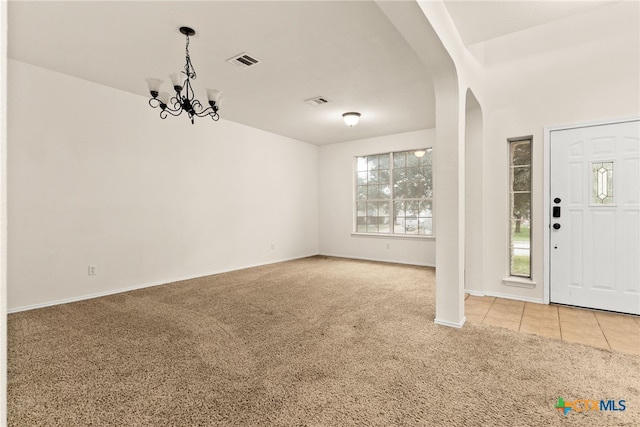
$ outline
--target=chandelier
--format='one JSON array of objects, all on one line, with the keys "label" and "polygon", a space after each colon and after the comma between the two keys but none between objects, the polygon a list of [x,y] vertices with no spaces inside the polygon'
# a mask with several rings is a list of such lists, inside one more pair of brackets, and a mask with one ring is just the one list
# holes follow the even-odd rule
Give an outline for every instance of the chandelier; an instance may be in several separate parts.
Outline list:
[{"label": "chandelier", "polygon": [[179,32],[186,36],[186,62],[183,71],[171,74],[170,76],[175,94],[172,98],[167,92],[160,92],[160,87],[163,83],[161,79],[151,78],[146,79],[152,99],[149,99],[149,105],[154,108],[161,108],[160,116],[163,120],[169,115],[178,116],[186,112],[193,125],[195,117],[204,117],[209,116],[215,121],[219,120],[218,110],[222,100],[220,91],[213,89],[207,89],[207,95],[209,107],[204,108],[201,102],[194,98],[194,93],[191,85],[191,81],[196,79],[196,72],[191,62],[189,51],[189,37],[195,35],[195,31],[191,28],[187,27],[180,27]]}]

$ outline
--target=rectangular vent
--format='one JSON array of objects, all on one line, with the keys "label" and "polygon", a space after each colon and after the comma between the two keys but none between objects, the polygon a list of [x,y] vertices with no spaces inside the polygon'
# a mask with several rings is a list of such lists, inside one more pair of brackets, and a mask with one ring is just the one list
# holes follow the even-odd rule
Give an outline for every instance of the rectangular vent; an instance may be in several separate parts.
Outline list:
[{"label": "rectangular vent", "polygon": [[230,63],[242,68],[249,68],[259,64],[262,61],[245,53],[240,54],[235,56],[226,61]]},{"label": "rectangular vent", "polygon": [[311,105],[318,106],[316,105],[321,105],[329,102],[330,101],[323,97],[316,97],[314,98],[308,99],[303,102],[305,102]]}]

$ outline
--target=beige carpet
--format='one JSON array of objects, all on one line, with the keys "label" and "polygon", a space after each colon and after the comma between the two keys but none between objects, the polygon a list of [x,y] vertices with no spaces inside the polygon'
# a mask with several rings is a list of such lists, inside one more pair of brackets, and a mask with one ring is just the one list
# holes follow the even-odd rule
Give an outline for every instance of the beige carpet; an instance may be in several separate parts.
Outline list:
[{"label": "beige carpet", "polygon": [[[434,325],[434,269],[321,257],[314,257],[10,315],[8,408],[10,426],[530,426],[640,425],[640,357],[479,325],[467,325],[461,330]],[[566,417],[553,408],[558,399],[625,399],[628,409],[623,412],[570,412]]]}]

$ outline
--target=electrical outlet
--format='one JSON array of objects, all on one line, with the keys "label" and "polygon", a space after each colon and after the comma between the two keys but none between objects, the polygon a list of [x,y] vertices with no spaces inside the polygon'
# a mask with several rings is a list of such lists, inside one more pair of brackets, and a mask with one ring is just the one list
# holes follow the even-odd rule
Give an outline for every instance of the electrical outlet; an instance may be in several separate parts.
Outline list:
[{"label": "electrical outlet", "polygon": [[275,248],[275,243],[271,243],[271,250],[274,250]]},{"label": "electrical outlet", "polygon": [[97,274],[97,269],[96,265],[89,265],[88,268],[88,275],[92,276]]},{"label": "electrical outlet", "polygon": [[390,245],[388,242],[386,245],[386,249],[390,249]]}]

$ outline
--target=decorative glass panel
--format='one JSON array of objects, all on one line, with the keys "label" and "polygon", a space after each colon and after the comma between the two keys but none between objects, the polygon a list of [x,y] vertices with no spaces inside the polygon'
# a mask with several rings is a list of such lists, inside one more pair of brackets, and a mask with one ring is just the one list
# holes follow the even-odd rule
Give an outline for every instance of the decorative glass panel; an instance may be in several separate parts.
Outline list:
[{"label": "decorative glass panel", "polygon": [[613,203],[613,162],[592,162],[593,185],[592,202],[595,204],[599,204],[604,205]]}]

